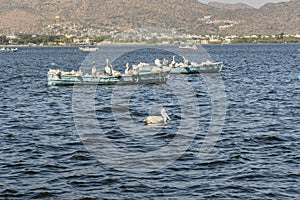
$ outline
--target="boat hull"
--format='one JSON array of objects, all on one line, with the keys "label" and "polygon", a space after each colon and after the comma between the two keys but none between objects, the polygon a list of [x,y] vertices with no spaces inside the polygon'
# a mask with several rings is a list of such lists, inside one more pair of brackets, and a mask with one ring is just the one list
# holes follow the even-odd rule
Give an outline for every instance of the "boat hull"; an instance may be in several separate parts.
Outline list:
[{"label": "boat hull", "polygon": [[147,73],[136,75],[138,76],[123,75],[120,77],[108,76],[104,76],[94,77],[89,75],[87,76],[64,75],[58,75],[50,73],[48,73],[48,86],[63,86],[84,85],[120,85],[141,84],[146,84],[165,83],[168,79],[168,73]]}]

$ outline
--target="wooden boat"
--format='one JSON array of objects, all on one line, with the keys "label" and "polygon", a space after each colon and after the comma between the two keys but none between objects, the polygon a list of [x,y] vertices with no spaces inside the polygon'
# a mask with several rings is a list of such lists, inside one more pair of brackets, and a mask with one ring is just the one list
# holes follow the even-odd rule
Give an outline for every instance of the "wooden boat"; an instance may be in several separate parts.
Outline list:
[{"label": "wooden boat", "polygon": [[185,45],[183,46],[179,46],[179,49],[184,50],[197,50],[198,49],[196,45],[191,46],[189,45]]},{"label": "wooden boat", "polygon": [[205,61],[207,62],[203,62],[200,64],[191,64],[186,67],[181,66],[172,68],[170,72],[172,74],[185,74],[202,73],[217,73],[221,72],[222,69],[224,64],[222,63],[224,62],[215,62]]},{"label": "wooden boat", "polygon": [[117,78],[116,76],[100,75],[95,76],[89,75],[78,75],[78,72],[73,71],[69,72],[65,72],[60,70],[49,70],[47,75],[48,81],[48,86],[61,86],[84,85],[117,85],[140,84],[149,84],[164,83],[168,80],[168,76],[169,72],[162,72],[158,73],[144,72],[137,75],[129,75],[123,74]]},{"label": "wooden boat", "polygon": [[100,49],[96,47],[79,47],[79,50],[81,51],[88,52],[92,52],[97,51]]}]

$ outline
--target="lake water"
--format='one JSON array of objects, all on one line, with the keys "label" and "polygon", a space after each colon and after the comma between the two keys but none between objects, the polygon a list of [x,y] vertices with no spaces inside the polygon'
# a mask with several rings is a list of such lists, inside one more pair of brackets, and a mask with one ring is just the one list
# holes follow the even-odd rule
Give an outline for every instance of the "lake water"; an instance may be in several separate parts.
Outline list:
[{"label": "lake water", "polygon": [[[171,75],[167,84],[120,86],[47,87],[47,72],[49,68],[68,71],[82,69],[85,73],[89,72],[90,63],[95,60],[99,71],[103,70],[107,56],[118,71],[124,70],[126,62],[136,65],[139,61],[150,62],[157,58],[166,58],[171,60],[173,53],[180,54],[175,50],[170,54],[170,46],[139,46],[101,47],[98,53],[79,52],[78,47],[20,47],[18,53],[0,53],[0,188],[0,199],[30,199],[34,198],[57,199],[235,199],[300,199],[300,81],[294,80],[300,73],[300,44],[258,44],[256,45],[206,45],[200,48],[201,61],[210,58],[214,61],[223,61],[225,66],[220,74]],[[145,126],[142,120],[149,115],[159,115],[161,108],[165,108],[172,119],[167,125]],[[182,52],[191,61],[195,60],[194,51]]]}]

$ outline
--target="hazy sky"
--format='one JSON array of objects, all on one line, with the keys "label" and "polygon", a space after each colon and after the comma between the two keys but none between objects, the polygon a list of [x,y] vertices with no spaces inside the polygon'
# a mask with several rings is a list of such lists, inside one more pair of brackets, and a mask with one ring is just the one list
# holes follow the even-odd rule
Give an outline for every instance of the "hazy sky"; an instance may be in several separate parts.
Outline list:
[{"label": "hazy sky", "polygon": [[198,0],[203,3],[214,2],[231,3],[244,3],[256,8],[258,8],[265,4],[266,3],[276,3],[281,2],[288,1],[290,0]]}]

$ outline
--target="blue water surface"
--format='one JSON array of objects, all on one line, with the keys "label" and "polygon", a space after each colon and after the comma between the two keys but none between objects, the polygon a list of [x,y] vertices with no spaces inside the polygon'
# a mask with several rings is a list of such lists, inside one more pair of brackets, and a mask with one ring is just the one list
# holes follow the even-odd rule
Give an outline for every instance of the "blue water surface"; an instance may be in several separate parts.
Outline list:
[{"label": "blue water surface", "polygon": [[[166,85],[104,86],[92,88],[95,105],[91,116],[95,116],[99,126],[94,127],[87,116],[83,118],[88,129],[97,131],[90,135],[82,135],[76,122],[78,118],[74,112],[74,87],[47,87],[47,73],[48,69],[78,70],[89,57],[88,53],[79,51],[77,47],[20,47],[18,52],[0,54],[0,187],[0,199],[21,199],[41,198],[50,199],[300,199],[300,81],[296,80],[300,72],[300,44],[244,44],[242,45],[208,45],[202,46],[213,61],[224,61],[224,67],[220,75],[211,75],[221,79],[224,85],[226,112],[224,123],[220,122],[222,132],[206,157],[199,157],[198,152],[206,138],[207,132],[211,124],[213,100],[204,75],[199,74],[187,75],[170,75],[170,79]],[[167,156],[179,152],[179,156],[170,163],[153,171],[136,172],[117,168],[107,164],[90,148],[97,148],[101,153],[101,144],[91,147],[100,137],[100,133],[105,135],[114,147],[128,153],[137,153],[154,152],[173,143],[177,132],[182,129],[180,125],[181,120],[189,120],[183,116],[182,99],[167,84],[186,83],[193,89],[192,95],[185,98],[197,99],[196,105],[199,109],[198,128],[186,150],[178,148],[178,152],[164,152]],[[159,57],[171,59],[170,54],[140,46],[142,50],[111,61],[117,70],[123,70],[126,62],[137,65],[139,61],[150,62]],[[158,114],[162,107],[166,108],[172,120],[167,126],[146,128],[142,121],[148,114]],[[119,122],[128,120],[137,125],[134,131]],[[100,72],[104,69],[105,63],[96,62]],[[108,52],[111,46],[101,47],[99,52]],[[83,85],[82,91],[89,91],[91,87]],[[113,104],[112,98],[119,96],[118,103]],[[125,155],[120,162],[131,160]],[[129,91],[129,96],[124,95],[124,91]]]}]

